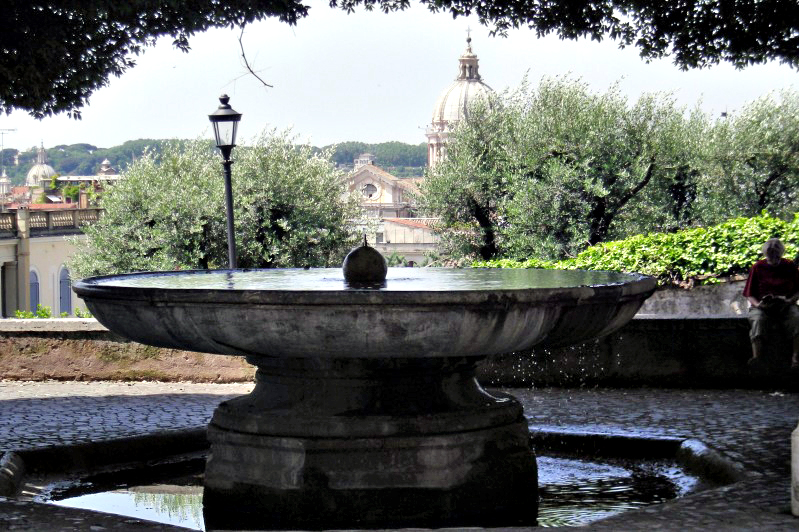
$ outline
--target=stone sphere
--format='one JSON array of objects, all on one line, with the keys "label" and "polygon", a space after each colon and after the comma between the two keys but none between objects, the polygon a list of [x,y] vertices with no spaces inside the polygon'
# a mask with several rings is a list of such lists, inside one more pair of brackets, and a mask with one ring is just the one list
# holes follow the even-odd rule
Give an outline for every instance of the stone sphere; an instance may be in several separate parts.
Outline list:
[{"label": "stone sphere", "polygon": [[386,280],[387,272],[387,262],[380,252],[373,248],[367,245],[363,245],[352,250],[346,257],[343,264],[343,271],[345,279],[348,283],[380,283]]}]

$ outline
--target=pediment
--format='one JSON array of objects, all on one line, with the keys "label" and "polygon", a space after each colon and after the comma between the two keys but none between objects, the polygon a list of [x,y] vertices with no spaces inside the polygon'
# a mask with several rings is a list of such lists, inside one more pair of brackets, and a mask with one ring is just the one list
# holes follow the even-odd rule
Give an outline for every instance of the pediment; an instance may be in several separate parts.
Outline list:
[{"label": "pediment", "polygon": [[384,187],[392,187],[397,185],[399,180],[394,176],[373,165],[365,165],[360,168],[350,176],[350,181],[354,186],[358,187],[370,182],[379,184]]}]

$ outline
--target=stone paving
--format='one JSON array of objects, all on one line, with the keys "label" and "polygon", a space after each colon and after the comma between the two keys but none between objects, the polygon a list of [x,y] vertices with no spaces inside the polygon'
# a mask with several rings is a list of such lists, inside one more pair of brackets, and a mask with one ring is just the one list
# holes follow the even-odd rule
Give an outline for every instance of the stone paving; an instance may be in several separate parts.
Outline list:
[{"label": "stone paving", "polygon": [[[745,470],[746,478],[740,482],[610,518],[583,528],[595,530],[799,530],[799,519],[790,515],[790,434],[799,419],[799,395],[781,392],[641,389],[627,390],[597,389],[508,390],[521,399],[532,428],[636,435],[669,436],[699,439]],[[119,383],[0,382],[0,451],[87,442],[201,427],[207,423],[215,406],[224,399],[249,392],[251,384]],[[167,530],[173,527],[93,512],[0,499],[0,530]]]},{"label": "stone paving", "polygon": [[208,423],[215,407],[225,399],[249,393],[253,384],[209,384],[142,382],[28,382],[0,381],[0,439],[3,451],[7,450],[91,442],[96,440],[136,436],[155,432],[196,428]]}]

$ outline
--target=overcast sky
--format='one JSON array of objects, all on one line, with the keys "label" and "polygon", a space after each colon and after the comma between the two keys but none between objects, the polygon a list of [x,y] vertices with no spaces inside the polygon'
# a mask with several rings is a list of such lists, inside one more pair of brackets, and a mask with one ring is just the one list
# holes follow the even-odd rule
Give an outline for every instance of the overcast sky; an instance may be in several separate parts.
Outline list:
[{"label": "overcast sky", "polygon": [[772,90],[799,86],[799,73],[777,63],[736,70],[727,64],[683,73],[667,59],[648,64],[639,58],[637,49],[618,50],[614,42],[561,41],[554,37],[537,39],[531,30],[514,30],[508,38],[493,37],[474,19],[453,19],[447,14],[431,14],[418,5],[403,13],[358,12],[350,15],[331,9],[324,3],[312,2],[311,14],[294,28],[271,20],[246,27],[243,42],[252,68],[273,87],[268,89],[247,72],[241,61],[237,30],[215,30],[193,37],[189,54],[177,51],[165,39],[139,57],[137,66],[93,95],[79,122],[61,116],[38,121],[19,111],[0,118],[0,129],[17,129],[3,136],[4,146],[26,149],[43,142],[45,147],[83,142],[106,148],[139,138],[192,138],[209,134],[207,115],[215,110],[220,92],[230,94],[232,107],[243,114],[239,135],[250,139],[266,128],[292,128],[300,140],[319,145],[352,140],[375,142],[395,140],[411,143],[425,142],[424,131],[438,95],[455,79],[459,56],[464,52],[467,26],[471,28],[473,51],[479,56],[482,79],[497,91],[518,85],[526,73],[534,83],[544,76],[570,75],[588,82],[596,91],[604,91],[616,80],[632,100],[642,92],[673,91],[681,105],[694,106],[701,100],[703,108],[711,113],[730,112]]}]

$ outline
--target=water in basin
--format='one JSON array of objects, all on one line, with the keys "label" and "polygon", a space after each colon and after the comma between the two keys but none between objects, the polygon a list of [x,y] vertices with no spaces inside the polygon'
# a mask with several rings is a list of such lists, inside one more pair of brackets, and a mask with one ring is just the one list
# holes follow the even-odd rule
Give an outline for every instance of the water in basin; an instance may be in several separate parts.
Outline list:
[{"label": "water in basin", "polygon": [[[685,494],[693,488],[698,480],[686,474],[674,463],[666,460],[590,460],[559,456],[539,456],[540,500],[538,527],[579,526],[626,511],[662,502]],[[181,476],[172,481],[162,480],[150,485],[119,485],[101,492],[87,493],[49,502],[63,506],[94,510],[184,527],[194,530],[204,530],[202,501],[201,470],[194,475]],[[69,491],[73,494],[79,486],[73,486]]]},{"label": "water in basin", "polygon": [[372,290],[413,292],[544,289],[619,284],[644,277],[637,274],[573,270],[497,269],[390,268],[385,284],[368,288],[347,286],[341,270],[337,268],[322,269],[284,269],[227,271],[223,270],[185,272],[160,272],[145,274],[111,276],[92,279],[89,284],[135,288],[189,289],[208,290],[255,290],[304,291]]}]

